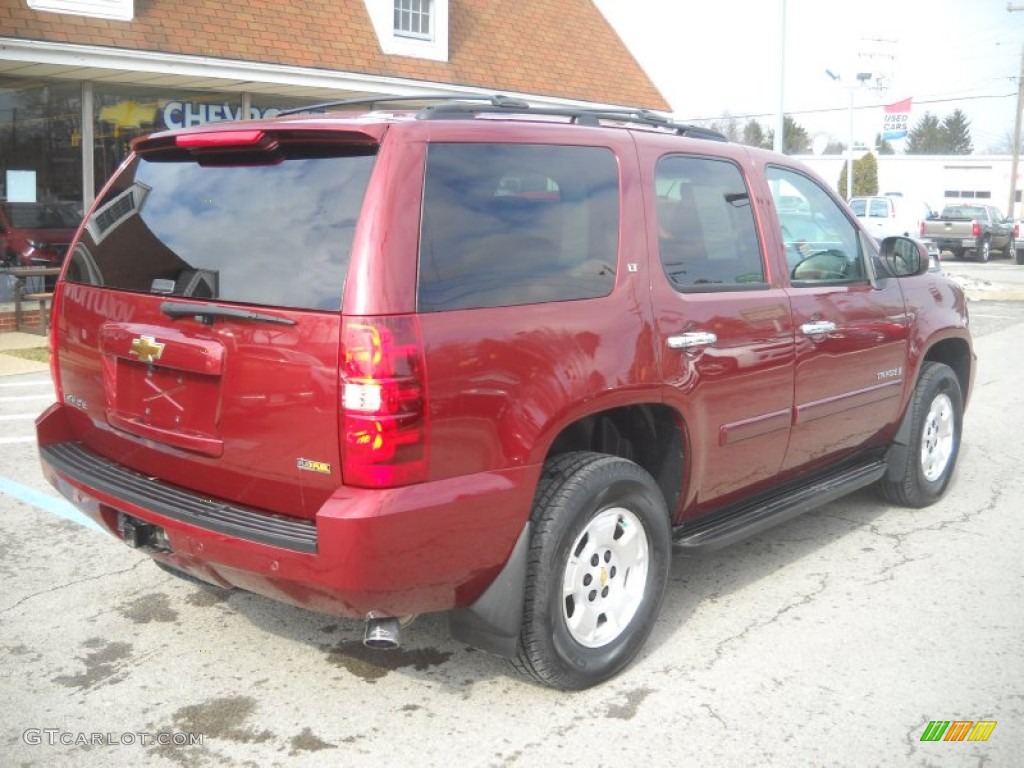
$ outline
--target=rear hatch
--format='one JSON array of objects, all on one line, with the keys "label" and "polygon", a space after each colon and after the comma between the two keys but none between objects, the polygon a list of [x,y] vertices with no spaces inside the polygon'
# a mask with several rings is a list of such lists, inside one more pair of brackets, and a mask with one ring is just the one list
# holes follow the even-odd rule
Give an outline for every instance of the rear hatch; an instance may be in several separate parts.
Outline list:
[{"label": "rear hatch", "polygon": [[338,366],[341,304],[352,244],[383,128],[329,130],[286,123],[264,123],[149,138],[136,144],[136,152],[104,191],[85,223],[71,254],[56,305],[56,372],[60,394],[70,413],[75,439],[94,451],[136,471],[217,498],[296,517],[312,518],[330,492],[340,485]]}]

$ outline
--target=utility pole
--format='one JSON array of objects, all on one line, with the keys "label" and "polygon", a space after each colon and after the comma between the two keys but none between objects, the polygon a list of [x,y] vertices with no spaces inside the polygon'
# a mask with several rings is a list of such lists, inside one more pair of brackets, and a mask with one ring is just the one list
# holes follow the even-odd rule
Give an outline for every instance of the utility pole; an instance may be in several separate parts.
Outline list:
[{"label": "utility pole", "polygon": [[773,143],[773,150],[780,154],[784,152],[785,144],[784,131],[785,127],[784,104],[785,69],[786,23],[787,0],[780,0],[779,63],[778,103],[776,117],[776,125]]},{"label": "utility pole", "polygon": [[[1007,214],[1012,219],[1016,219],[1016,202],[1017,180],[1020,152],[1022,112],[1024,105],[1024,45],[1022,45],[1020,70],[1018,78],[1018,91],[1016,107],[1014,135],[1013,139],[1012,156]],[[1024,10],[1024,5],[1014,5],[1007,3],[1007,11],[1011,12]]]}]

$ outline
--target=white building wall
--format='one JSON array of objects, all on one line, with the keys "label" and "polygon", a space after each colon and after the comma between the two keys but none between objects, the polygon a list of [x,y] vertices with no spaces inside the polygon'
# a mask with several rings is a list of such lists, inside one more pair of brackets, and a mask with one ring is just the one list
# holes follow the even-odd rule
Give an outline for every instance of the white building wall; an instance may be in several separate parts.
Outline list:
[{"label": "white building wall", "polygon": [[[970,155],[938,156],[897,154],[876,156],[878,167],[879,194],[900,193],[909,198],[924,201],[937,210],[947,204],[965,200],[983,201],[1005,211],[1009,200],[1012,159],[1011,155]],[[795,157],[820,175],[835,190],[845,161],[842,157],[833,155],[825,156],[802,155]],[[1022,205],[1018,202],[1012,217],[1022,218]],[[1024,167],[1023,161],[1018,171],[1018,195],[1021,187],[1020,172]]]}]

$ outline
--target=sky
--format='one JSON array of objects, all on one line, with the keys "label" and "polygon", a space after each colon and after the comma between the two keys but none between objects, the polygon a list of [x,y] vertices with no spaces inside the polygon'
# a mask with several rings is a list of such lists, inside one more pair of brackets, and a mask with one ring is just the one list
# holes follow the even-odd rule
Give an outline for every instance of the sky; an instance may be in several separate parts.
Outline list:
[{"label": "sky", "polygon": [[[727,112],[743,124],[752,117],[772,129],[779,100],[781,16],[784,3],[786,11],[784,110],[822,146],[825,139],[849,143],[851,89],[854,101],[854,137],[857,143],[871,142],[881,129],[885,105],[912,98],[911,128],[929,111],[941,120],[959,107],[969,119],[975,152],[1010,151],[1024,36],[1024,0],[1017,0],[1020,11],[1009,12],[1006,0],[739,0],[695,3],[684,0],[594,0],[681,120],[692,121],[721,118]],[[869,87],[858,85],[858,73],[872,73]],[[840,77],[834,82],[826,70]],[[893,144],[901,152],[903,141]]]}]

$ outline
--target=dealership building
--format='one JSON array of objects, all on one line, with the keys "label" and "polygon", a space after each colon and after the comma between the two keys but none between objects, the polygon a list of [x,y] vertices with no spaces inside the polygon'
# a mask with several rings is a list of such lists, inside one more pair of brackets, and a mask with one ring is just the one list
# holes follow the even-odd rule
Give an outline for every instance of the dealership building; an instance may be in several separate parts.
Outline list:
[{"label": "dealership building", "polygon": [[[879,194],[898,193],[911,200],[926,202],[936,211],[949,204],[972,203],[991,205],[1019,220],[1024,214],[1021,209],[1020,170],[1015,192],[1014,211],[1008,211],[1012,165],[1012,155],[921,155],[893,154],[889,155],[877,155]],[[803,162],[824,178],[835,189],[847,160],[840,155],[797,156]]]},{"label": "dealership building", "polygon": [[125,157],[132,137],[159,130],[275,115],[281,110],[348,98],[387,96],[507,94],[543,104],[605,107],[623,105],[667,111],[667,103],[591,0],[526,0],[513,4],[476,0],[318,0],[297,4],[260,0],[239,4],[209,0],[0,0],[0,201],[73,201],[85,208]]}]

